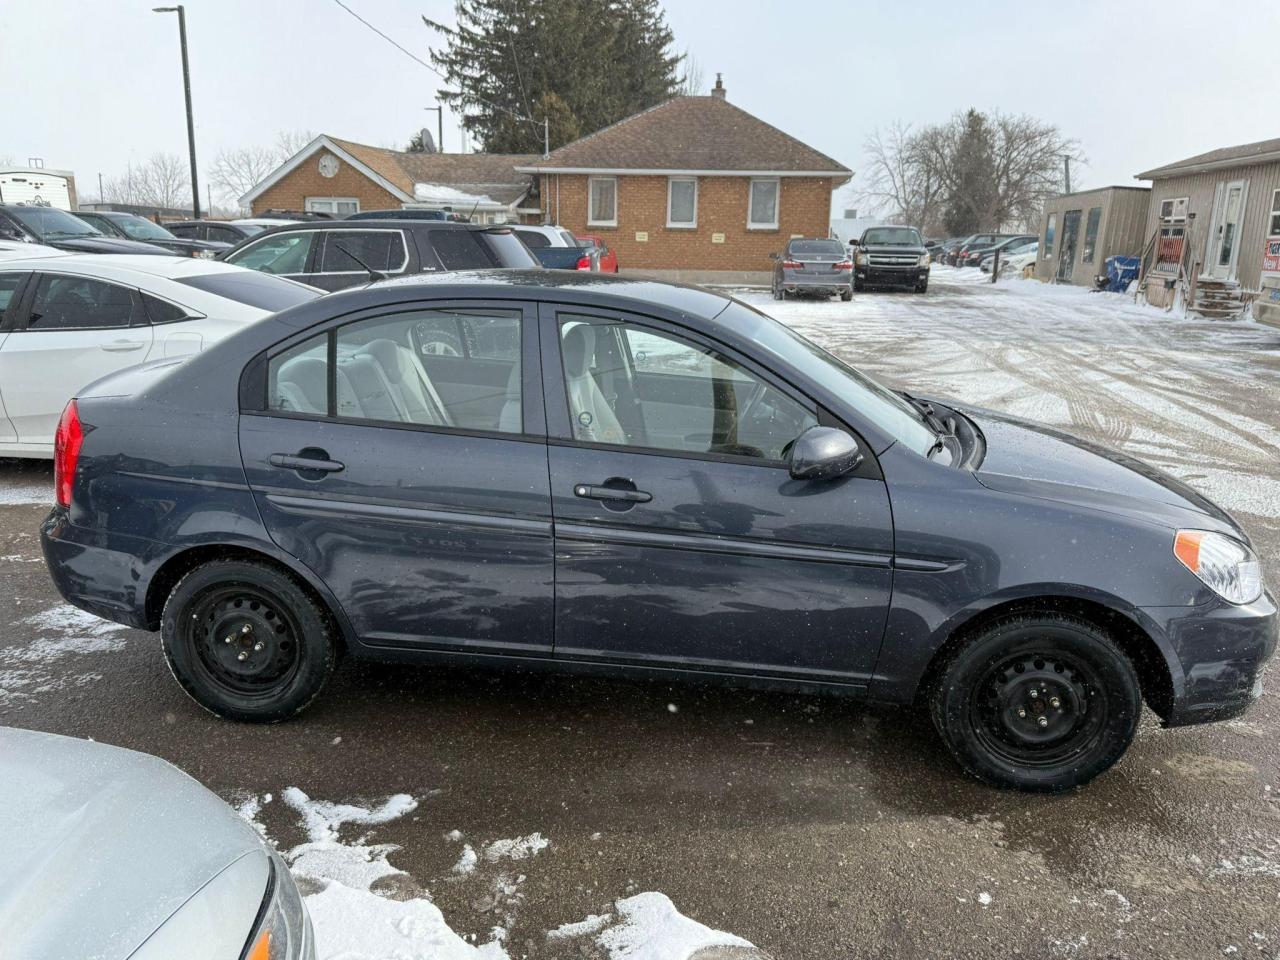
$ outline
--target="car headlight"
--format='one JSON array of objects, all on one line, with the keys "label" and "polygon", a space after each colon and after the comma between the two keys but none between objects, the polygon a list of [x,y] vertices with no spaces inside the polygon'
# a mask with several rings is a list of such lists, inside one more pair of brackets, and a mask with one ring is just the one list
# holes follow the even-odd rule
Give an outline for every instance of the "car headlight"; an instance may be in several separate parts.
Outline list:
[{"label": "car headlight", "polygon": [[931,256],[927,253],[920,256],[919,262],[919,266],[926,267],[930,265],[931,261]]},{"label": "car headlight", "polygon": [[314,950],[307,914],[297,887],[288,869],[276,855],[272,855],[269,885],[257,923],[247,943],[243,956],[245,960],[312,960]]},{"label": "car headlight", "polygon": [[1181,563],[1222,598],[1234,604],[1248,604],[1258,599],[1263,591],[1261,568],[1258,558],[1244,543],[1219,533],[1195,530],[1181,530],[1175,535],[1174,554]]},{"label": "car headlight", "polygon": [[855,255],[855,263],[858,265],[866,265],[869,256],[864,252],[860,252]]}]

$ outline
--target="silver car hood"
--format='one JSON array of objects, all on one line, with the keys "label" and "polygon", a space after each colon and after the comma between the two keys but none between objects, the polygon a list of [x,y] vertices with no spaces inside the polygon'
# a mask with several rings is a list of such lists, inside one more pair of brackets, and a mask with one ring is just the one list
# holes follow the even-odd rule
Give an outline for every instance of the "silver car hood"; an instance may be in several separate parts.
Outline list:
[{"label": "silver car hood", "polygon": [[[244,854],[264,849],[255,832],[215,795],[164,760],[129,750],[48,734],[0,727],[0,940],[6,960],[125,960],[199,889]],[[260,902],[264,889],[244,893]]]}]

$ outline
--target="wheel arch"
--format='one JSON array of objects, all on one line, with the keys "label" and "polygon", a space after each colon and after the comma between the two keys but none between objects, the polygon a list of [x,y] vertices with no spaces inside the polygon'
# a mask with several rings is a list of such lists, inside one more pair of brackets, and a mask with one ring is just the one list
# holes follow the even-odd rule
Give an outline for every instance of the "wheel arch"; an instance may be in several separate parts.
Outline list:
[{"label": "wheel arch", "polygon": [[295,560],[257,546],[231,543],[190,545],[165,558],[148,580],[143,611],[147,630],[159,631],[165,602],[178,582],[190,571],[208,562],[220,560],[245,560],[269,564],[292,576],[312,596],[331,619],[348,650],[354,647],[354,632],[336,599],[324,584],[308,569]]},{"label": "wheel arch", "polygon": [[916,700],[921,701],[931,694],[947,661],[952,653],[991,624],[1015,615],[1054,614],[1077,617],[1105,631],[1129,658],[1138,676],[1143,699],[1164,720],[1170,715],[1182,677],[1180,664],[1159,640],[1153,624],[1143,625],[1141,612],[1112,598],[1090,597],[1045,593],[1003,599],[948,622],[938,633],[946,638],[933,653],[916,688]]}]

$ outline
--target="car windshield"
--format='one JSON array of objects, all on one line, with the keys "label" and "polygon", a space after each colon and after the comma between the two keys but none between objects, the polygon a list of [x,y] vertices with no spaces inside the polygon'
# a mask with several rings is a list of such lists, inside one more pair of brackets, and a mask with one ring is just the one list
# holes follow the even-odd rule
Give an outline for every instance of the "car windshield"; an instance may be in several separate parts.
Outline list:
[{"label": "car windshield", "polygon": [[7,211],[40,239],[50,239],[81,236],[102,236],[101,231],[67,212],[55,208],[35,206],[10,206]]},{"label": "car windshield", "polygon": [[248,270],[237,270],[197,275],[178,279],[179,283],[252,307],[272,312],[276,312],[311,300],[321,295],[321,290],[283,278]]},{"label": "car windshield", "polygon": [[937,437],[917,408],[902,397],[837,358],[775,319],[735,299],[720,316],[719,320],[755,342],[765,350],[799,370],[816,383],[839,397],[878,427],[917,453],[926,456],[935,445]]},{"label": "car windshield", "polygon": [[834,256],[839,258],[844,256],[844,247],[839,241],[829,240],[799,240],[791,242],[788,246],[788,255],[801,257],[808,256]]},{"label": "car windshield", "polygon": [[141,216],[129,216],[116,219],[113,221],[132,239],[143,241],[150,240],[170,240],[175,239],[174,235],[163,227]]},{"label": "car windshield", "polygon": [[918,232],[914,228],[894,227],[887,228],[873,228],[866,231],[862,239],[862,245],[911,246],[922,246]]}]

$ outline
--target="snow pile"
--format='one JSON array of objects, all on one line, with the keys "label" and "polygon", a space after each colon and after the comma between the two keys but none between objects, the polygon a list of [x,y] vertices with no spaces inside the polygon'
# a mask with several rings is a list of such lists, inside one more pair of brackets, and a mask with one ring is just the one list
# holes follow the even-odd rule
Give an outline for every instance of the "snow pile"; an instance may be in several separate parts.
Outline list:
[{"label": "snow pile", "polygon": [[388,863],[387,856],[400,848],[393,844],[344,844],[339,841],[339,832],[345,824],[368,826],[386,823],[414,810],[418,803],[405,793],[392,796],[375,809],[313,800],[295,786],[283,791],[283,800],[302,815],[309,842],[294,847],[284,856],[295,875],[322,882],[334,881],[358,890],[368,891],[377,880],[401,873]]},{"label": "snow pile", "polygon": [[24,619],[22,623],[31,627],[35,635],[30,641],[0,649],[0,704],[13,700],[30,699],[47,692],[83,685],[101,679],[101,673],[68,671],[62,663],[67,657],[116,652],[124,648],[126,627],[101,619],[68,604],[60,604]]},{"label": "snow pile", "polygon": [[592,936],[596,944],[607,951],[609,960],[688,960],[698,951],[714,947],[733,947],[754,950],[754,945],[740,937],[710,928],[681,914],[669,898],[659,892],[646,892],[616,901],[614,914],[589,916],[581,921],[563,925],[548,934],[548,940],[557,941]]},{"label": "snow pile", "polygon": [[414,198],[416,202],[433,203],[464,204],[468,205],[483,204],[495,205],[495,201],[487,195],[471,194],[453,187],[442,184],[420,182],[414,185]]}]

